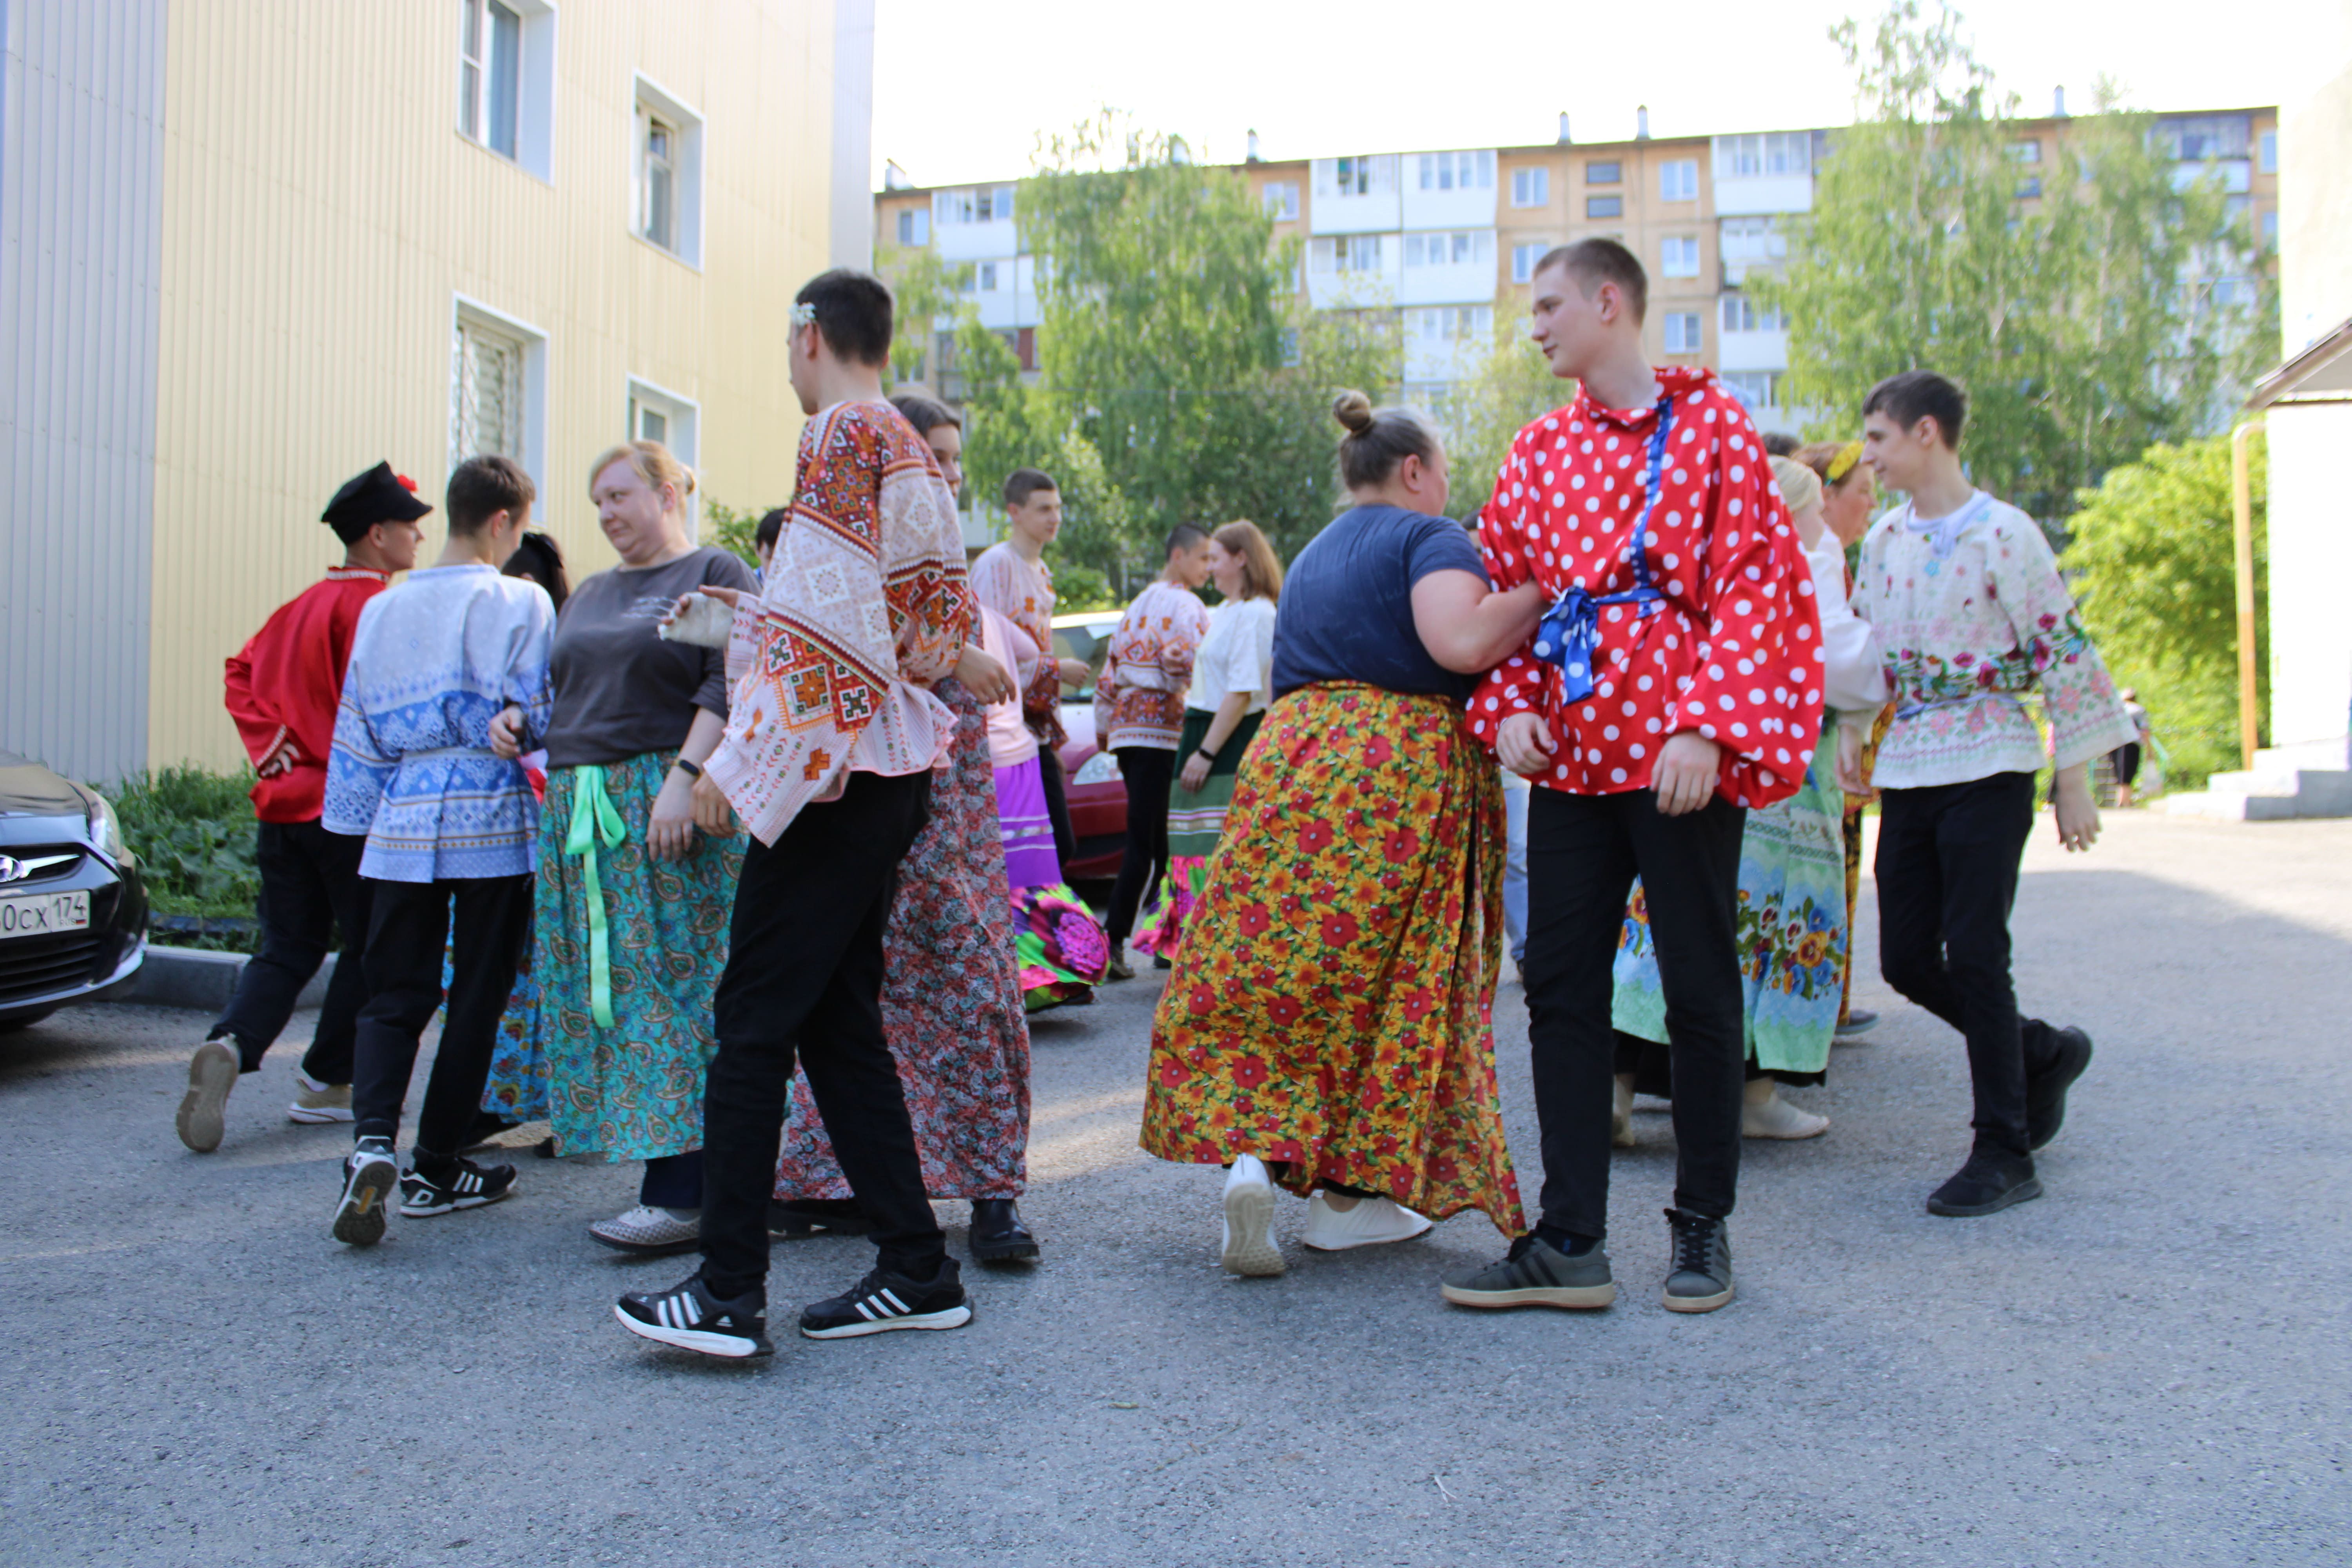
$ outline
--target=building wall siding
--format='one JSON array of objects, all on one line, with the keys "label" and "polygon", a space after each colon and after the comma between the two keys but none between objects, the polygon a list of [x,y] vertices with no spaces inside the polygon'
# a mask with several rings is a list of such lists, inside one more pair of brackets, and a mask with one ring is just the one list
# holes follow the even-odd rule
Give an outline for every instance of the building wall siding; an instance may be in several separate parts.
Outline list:
[{"label": "building wall siding", "polygon": [[[152,757],[233,766],[241,756],[220,703],[221,663],[278,604],[314,581],[341,548],[316,516],[338,483],[384,458],[438,505],[449,464],[452,309],[461,295],[547,334],[540,522],[565,550],[574,582],[614,561],[585,499],[588,462],[623,435],[632,375],[698,403],[702,496],[740,509],[776,504],[789,494],[800,416],[787,380],[784,345],[792,292],[831,252],[834,7],[770,0],[679,9],[643,0],[558,7],[550,181],[467,140],[457,128],[457,15],[449,5],[331,5],[268,0],[233,6],[179,0],[171,14],[153,556],[156,586],[148,742]],[[640,74],[704,117],[701,267],[691,267],[632,234],[635,83]],[[439,514],[428,521],[427,560],[439,544]]]},{"label": "building wall siding", "polygon": [[146,764],[149,667],[150,524],[155,427],[164,90],[164,0],[0,0],[5,76],[0,78],[0,748],[32,755],[77,778],[110,781]]}]

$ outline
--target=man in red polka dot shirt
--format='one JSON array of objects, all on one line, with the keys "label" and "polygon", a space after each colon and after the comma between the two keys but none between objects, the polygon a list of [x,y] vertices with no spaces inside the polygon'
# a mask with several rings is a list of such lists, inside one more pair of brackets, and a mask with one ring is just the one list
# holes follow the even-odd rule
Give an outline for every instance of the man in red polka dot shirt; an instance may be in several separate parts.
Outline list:
[{"label": "man in red polka dot shirt", "polygon": [[1675,1311],[1709,1311],[1732,1299],[1727,1221],[1736,1196],[1745,1047],[1735,925],[1738,868],[1746,809],[1779,802],[1799,789],[1822,722],[1822,664],[1811,577],[1753,421],[1707,370],[1649,364],[1641,341],[1647,280],[1638,259],[1616,242],[1595,238],[1550,252],[1534,276],[1532,335],[1555,376],[1581,383],[1574,401],[1519,433],[1479,522],[1486,565],[1498,591],[1534,579],[1555,603],[1528,645],[1487,676],[1471,700],[1473,725],[1507,767],[1531,779],[1526,978],[1545,1175],[1538,1229],[1496,1266],[1447,1280],[1447,1298],[1470,1305],[1606,1306],[1615,1290],[1604,1251],[1612,1096],[1612,966],[1634,878],[1641,878],[1667,1001],[1678,1165],[1664,1305]]}]

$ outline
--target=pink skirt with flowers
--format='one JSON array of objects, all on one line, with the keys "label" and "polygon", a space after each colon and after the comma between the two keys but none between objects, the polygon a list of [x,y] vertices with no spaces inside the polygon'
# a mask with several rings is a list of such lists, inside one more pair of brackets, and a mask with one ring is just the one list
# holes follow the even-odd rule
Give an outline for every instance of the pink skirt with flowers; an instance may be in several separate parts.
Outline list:
[{"label": "pink skirt with flowers", "polygon": [[1191,913],[1155,1021],[1141,1147],[1168,1161],[1222,1164],[1244,1152],[1277,1165],[1277,1180],[1302,1195],[1325,1181],[1377,1192],[1437,1218],[1475,1207],[1512,1236],[1526,1226],[1500,1114],[1489,1013],[1499,961],[1504,818],[1496,771],[1457,709],[1441,700],[1349,683],[1306,687],[1276,701],[1243,763],[1220,847],[1198,907]]}]

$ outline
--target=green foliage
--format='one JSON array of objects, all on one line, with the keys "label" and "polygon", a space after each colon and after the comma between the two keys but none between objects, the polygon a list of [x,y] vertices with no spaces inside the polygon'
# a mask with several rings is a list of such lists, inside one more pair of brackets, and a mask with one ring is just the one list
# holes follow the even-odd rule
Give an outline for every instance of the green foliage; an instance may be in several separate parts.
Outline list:
[{"label": "green foliage", "polygon": [[[2097,113],[2073,121],[2063,146],[2045,141],[2041,164],[2016,163],[2015,106],[1960,38],[1958,15],[1946,8],[1923,24],[1918,0],[1895,0],[1866,46],[1851,19],[1831,34],[1856,72],[1856,124],[1838,133],[1817,174],[1813,212],[1790,221],[1790,260],[1780,275],[1751,275],[1748,290],[1790,321],[1790,402],[1821,411],[1816,435],[1852,435],[1870,385],[1900,369],[1930,367],[1963,384],[1972,401],[1963,452],[1976,483],[2044,519],[2062,516],[2077,490],[2153,444],[2212,429],[2274,336],[2275,299],[2231,305],[2217,298],[2214,280],[2259,271],[2246,226],[2231,221],[2218,180],[2174,189],[2173,165],[2151,142],[2148,117],[2123,111],[2102,82]],[[2028,212],[2019,193],[2029,177],[2040,178],[2039,205]]]},{"label": "green foliage", "polygon": [[[114,806],[128,847],[140,862],[153,909],[159,915],[253,919],[260,889],[256,859],[257,824],[249,794],[255,780],[249,768],[229,775],[184,766],[130,776],[99,792]],[[180,941],[178,933],[158,930],[157,939],[217,950],[253,952],[258,944],[252,934],[212,935]]]},{"label": "green foliage", "polygon": [[[2136,688],[2172,759],[2174,785],[2239,765],[2239,718],[2231,451],[2226,437],[2149,447],[2137,461],[2113,468],[2096,489],[2081,491],[2062,562],[2079,597],[2086,623],[2119,685]],[[2267,625],[2266,459],[2259,437],[2249,452],[2252,482],[2257,626]],[[2258,660],[2257,710],[2267,715],[2269,670]]]},{"label": "green foliage", "polygon": [[1497,332],[1494,345],[1456,384],[1454,395],[1438,413],[1446,434],[1451,494],[1448,510],[1454,516],[1472,522],[1490,498],[1496,477],[1518,431],[1533,420],[1567,404],[1574,395],[1574,385],[1552,377],[1546,361],[1523,331],[1505,328]]},{"label": "green foliage", "polygon": [[1294,298],[1295,246],[1274,244],[1271,220],[1235,172],[1195,167],[1178,139],[1137,131],[1108,112],[1047,142],[1017,197],[1024,240],[1037,257],[1039,374],[1025,382],[1010,349],[965,309],[956,337],[968,415],[966,468],[984,505],[1013,467],[1043,467],[1062,483],[1066,522],[1052,556],[1058,575],[1074,564],[1091,567],[1125,597],[1159,570],[1160,541],[1174,523],[1254,520],[1285,555],[1294,553],[1331,517],[1336,498],[1330,398],[1343,385],[1379,396],[1390,387],[1396,362],[1396,323],[1388,312],[1307,312]]},{"label": "green foliage", "polygon": [[737,555],[756,571],[759,565],[755,539],[759,521],[768,509],[740,511],[707,496],[703,500],[701,534],[703,542],[725,549]]}]

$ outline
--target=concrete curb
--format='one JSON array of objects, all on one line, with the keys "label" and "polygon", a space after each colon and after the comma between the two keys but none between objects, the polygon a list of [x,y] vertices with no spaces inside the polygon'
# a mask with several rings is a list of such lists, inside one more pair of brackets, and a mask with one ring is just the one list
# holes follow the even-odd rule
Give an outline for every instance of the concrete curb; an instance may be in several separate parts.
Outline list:
[{"label": "concrete curb", "polygon": [[[150,944],[139,971],[104,997],[110,1001],[203,1010],[217,1014],[227,1005],[248,959],[247,955]],[[319,973],[307,984],[298,999],[298,1007],[310,1008],[320,1005],[338,955],[330,952]]]}]

